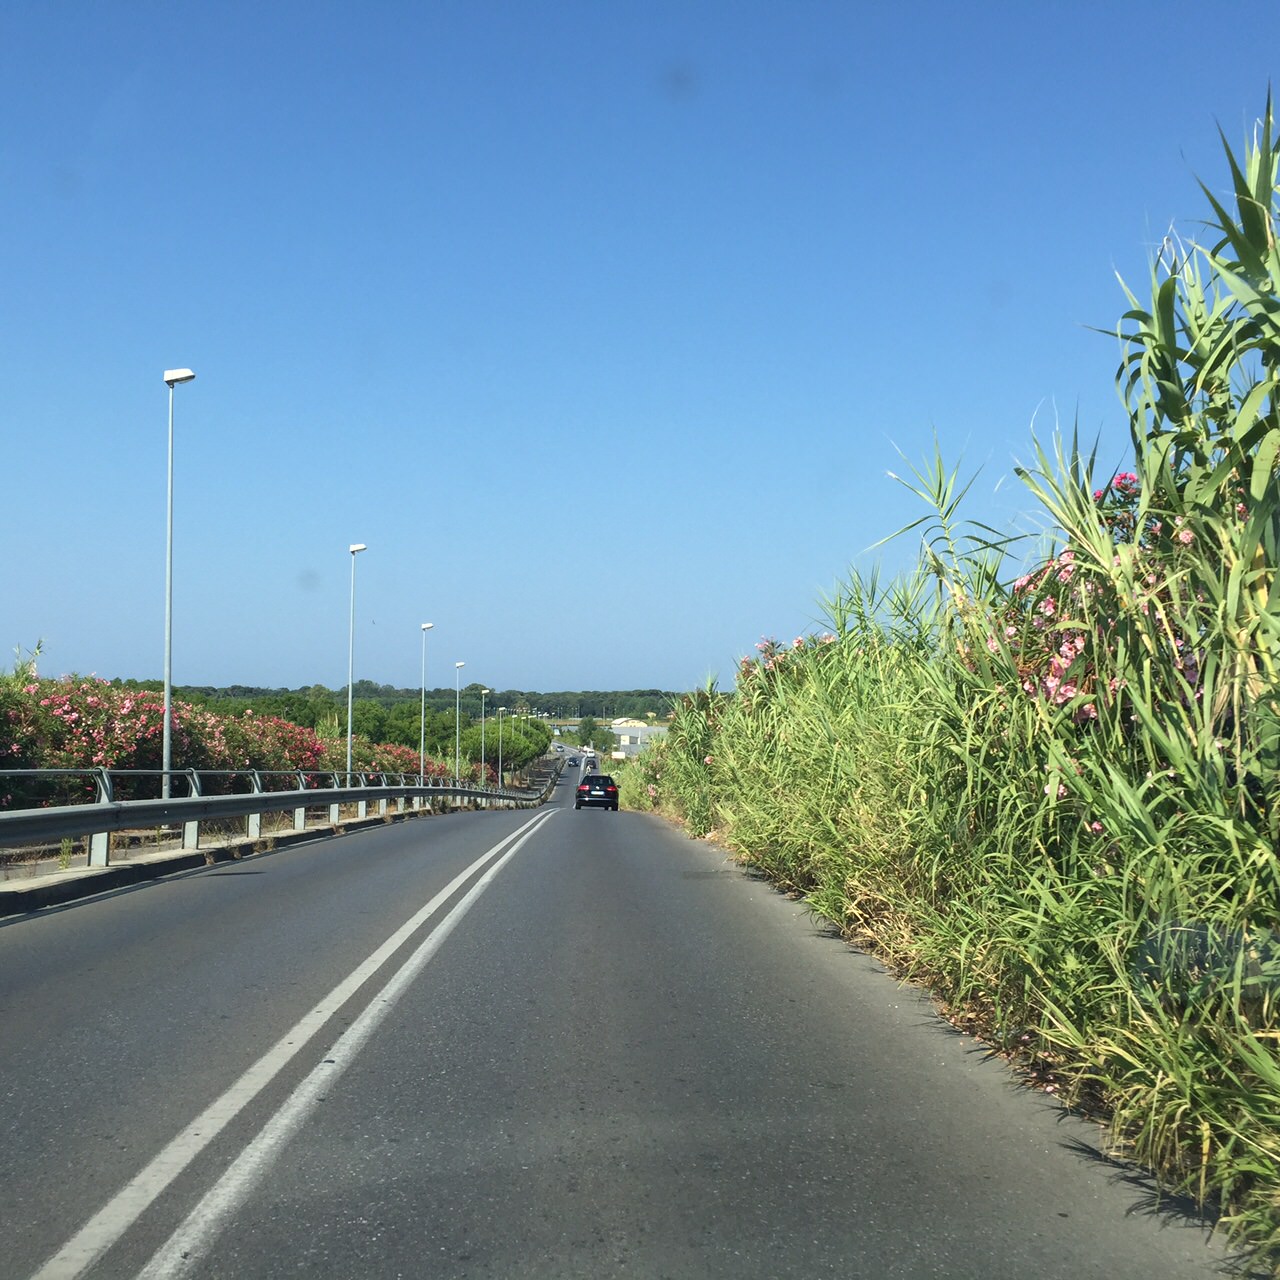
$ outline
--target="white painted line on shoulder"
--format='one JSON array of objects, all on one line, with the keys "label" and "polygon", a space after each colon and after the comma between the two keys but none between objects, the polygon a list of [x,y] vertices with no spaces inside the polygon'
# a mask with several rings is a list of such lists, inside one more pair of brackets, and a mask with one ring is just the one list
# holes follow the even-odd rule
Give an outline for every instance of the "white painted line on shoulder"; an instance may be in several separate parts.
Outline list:
[{"label": "white painted line on shoulder", "polygon": [[325,1058],[334,1060],[317,1066],[151,1261],[143,1274],[150,1278],[180,1274],[188,1234],[208,1244],[214,1237],[223,1217],[244,1199],[257,1171],[264,1170],[319,1096],[321,1085],[333,1083],[402,993],[500,870],[554,810],[544,810],[479,857],[378,948],[162,1150],[35,1273],[33,1280],[73,1280],[91,1267],[244,1107],[309,1043],[334,1014],[385,962],[392,954],[487,864],[493,863],[369,1003]]}]

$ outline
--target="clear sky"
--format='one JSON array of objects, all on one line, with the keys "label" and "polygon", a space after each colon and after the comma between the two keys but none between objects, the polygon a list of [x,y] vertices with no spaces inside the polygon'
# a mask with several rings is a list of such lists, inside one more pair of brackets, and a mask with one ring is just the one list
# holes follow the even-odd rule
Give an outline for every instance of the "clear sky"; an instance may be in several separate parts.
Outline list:
[{"label": "clear sky", "polygon": [[356,566],[356,678],[417,687],[423,621],[430,621],[428,684],[475,680],[506,689],[690,687],[731,669],[765,632],[787,639],[816,627],[820,597],[854,565],[901,564],[914,549],[867,550],[920,512],[887,474],[932,449],[981,472],[969,514],[999,525],[1030,518],[1010,469],[1038,432],[1077,422],[1116,466],[1126,460],[1115,343],[1088,328],[1113,326],[1125,306],[1116,271],[1143,289],[1149,255],[1171,223],[1192,237],[1205,207],[1194,178],[1226,185],[1217,126],[1238,146],[1280,68],[1276,0],[934,3],[613,0],[209,3],[0,0],[0,245],[4,320],[0,364],[5,550],[0,578],[0,644],[45,647],[42,673],[160,678],[163,653],[167,368],[191,366],[198,378],[176,390],[174,677],[176,684],[345,685],[352,541],[369,544]]}]

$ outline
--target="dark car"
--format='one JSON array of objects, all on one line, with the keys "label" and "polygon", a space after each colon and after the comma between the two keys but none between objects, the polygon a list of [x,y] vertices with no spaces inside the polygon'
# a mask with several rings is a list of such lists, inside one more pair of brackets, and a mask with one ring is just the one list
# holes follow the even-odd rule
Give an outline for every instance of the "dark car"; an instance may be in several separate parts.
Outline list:
[{"label": "dark car", "polygon": [[618,799],[618,790],[613,778],[609,775],[594,773],[583,778],[576,791],[574,808],[579,809],[585,806],[595,806],[617,811],[619,806]]}]

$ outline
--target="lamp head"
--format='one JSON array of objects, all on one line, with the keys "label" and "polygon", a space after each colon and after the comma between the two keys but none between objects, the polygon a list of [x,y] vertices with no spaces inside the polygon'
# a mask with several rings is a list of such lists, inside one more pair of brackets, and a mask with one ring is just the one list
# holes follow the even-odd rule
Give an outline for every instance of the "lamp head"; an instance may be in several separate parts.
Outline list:
[{"label": "lamp head", "polygon": [[424,632],[432,629],[434,624],[430,622],[426,622],[421,624],[421,630]]},{"label": "lamp head", "polygon": [[165,370],[162,379],[170,388],[179,383],[189,382],[196,377],[192,370],[184,368]]},{"label": "lamp head", "polygon": [[366,544],[349,544],[349,552],[353,555],[368,549]]},{"label": "lamp head", "polygon": [[466,665],[465,661],[459,661],[455,663],[455,668],[460,669]]}]

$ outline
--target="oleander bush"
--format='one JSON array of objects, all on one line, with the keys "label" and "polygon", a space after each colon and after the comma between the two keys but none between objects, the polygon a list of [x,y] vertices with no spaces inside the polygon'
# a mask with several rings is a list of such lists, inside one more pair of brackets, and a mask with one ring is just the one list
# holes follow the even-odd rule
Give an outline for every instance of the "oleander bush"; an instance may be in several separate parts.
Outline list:
[{"label": "oleander bush", "polygon": [[890,583],[855,575],[823,602],[831,630],[782,646],[766,639],[742,664],[731,694],[709,688],[679,703],[664,750],[629,769],[628,793],[722,839],[912,978],[930,983],[954,1018],[979,1027],[1049,1089],[1111,1116],[1117,1146],[1159,1171],[1165,1185],[1220,1210],[1225,1231],[1280,1268],[1280,617],[1275,580],[1280,539],[1280,266],[1276,134],[1271,105],[1240,159],[1224,142],[1233,192],[1226,203],[1209,192],[1209,235],[1192,246],[1169,239],[1152,264],[1149,303],[1132,294],[1116,332],[1122,351],[1119,379],[1134,444],[1131,469],[1111,476],[1073,438],[1035,449],[1021,477],[1043,512],[1048,533],[1035,547],[963,517],[966,486],[936,456],[903,481],[926,503],[917,568]]},{"label": "oleander bush", "polygon": [[[156,794],[156,779],[129,779],[127,771],[158,771],[162,765],[163,699],[161,692],[124,688],[99,679],[71,676],[52,680],[36,676],[33,661],[19,662],[13,673],[0,677],[0,769],[88,769],[102,767],[125,772],[113,776],[117,800]],[[207,794],[237,786],[233,780],[214,777],[217,771],[303,772],[308,775],[345,770],[346,737],[335,721],[318,731],[248,710],[227,716],[177,700],[172,703],[172,757],[175,768],[207,771],[201,785]],[[0,808],[45,803],[67,803],[95,797],[96,786],[90,779],[30,780],[0,775]],[[419,752],[394,744],[376,744],[358,735],[353,738],[353,768],[359,771],[418,774]],[[425,766],[429,776],[452,776],[452,764],[428,759]],[[268,786],[292,786],[289,779],[268,779]]]}]

